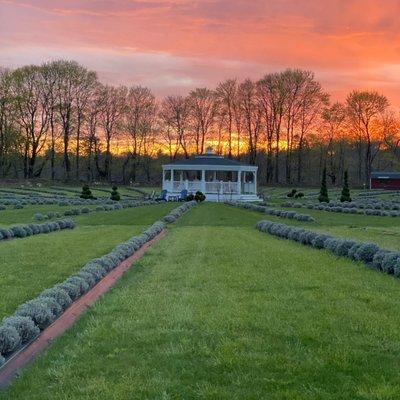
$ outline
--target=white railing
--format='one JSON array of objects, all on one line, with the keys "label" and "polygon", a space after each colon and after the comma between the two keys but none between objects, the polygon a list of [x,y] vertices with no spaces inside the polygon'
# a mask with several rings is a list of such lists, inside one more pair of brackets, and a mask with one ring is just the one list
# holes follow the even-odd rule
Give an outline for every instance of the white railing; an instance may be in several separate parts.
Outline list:
[{"label": "white railing", "polygon": [[255,188],[255,184],[251,182],[252,183],[244,183],[243,186],[243,194],[254,194],[256,193]]},{"label": "white railing", "polygon": [[[197,191],[204,191],[205,194],[239,194],[238,186],[238,182],[224,182],[220,181],[216,182],[188,181],[164,181],[164,188],[170,192],[179,192],[185,189],[193,193]],[[242,194],[255,194],[255,183],[242,183]]]}]

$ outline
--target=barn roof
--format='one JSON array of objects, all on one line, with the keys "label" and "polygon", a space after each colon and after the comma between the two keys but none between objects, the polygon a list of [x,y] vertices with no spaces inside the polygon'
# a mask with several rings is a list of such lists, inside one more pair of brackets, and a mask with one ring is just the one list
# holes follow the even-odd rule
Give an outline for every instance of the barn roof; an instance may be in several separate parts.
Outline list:
[{"label": "barn roof", "polygon": [[371,174],[371,178],[376,179],[400,179],[400,172],[387,172],[384,171],[380,172],[372,172]]}]

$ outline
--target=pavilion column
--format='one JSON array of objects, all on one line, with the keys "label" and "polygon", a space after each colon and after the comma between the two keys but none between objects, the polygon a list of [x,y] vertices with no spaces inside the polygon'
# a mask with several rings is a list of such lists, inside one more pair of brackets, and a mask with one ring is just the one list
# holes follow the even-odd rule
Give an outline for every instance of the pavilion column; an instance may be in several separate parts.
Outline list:
[{"label": "pavilion column", "polygon": [[204,194],[206,190],[206,181],[205,172],[206,172],[205,170],[201,170],[201,190]]},{"label": "pavilion column", "polygon": [[254,188],[254,194],[257,194],[257,179],[256,172],[253,172],[253,176]]},{"label": "pavilion column", "polygon": [[241,192],[241,176],[242,172],[240,171],[238,171],[237,186],[237,192],[240,196]]},{"label": "pavilion column", "polygon": [[171,169],[171,184],[170,186],[172,192],[174,189],[174,169]]},{"label": "pavilion column", "polygon": [[163,168],[162,173],[162,189],[165,189],[165,171]]}]

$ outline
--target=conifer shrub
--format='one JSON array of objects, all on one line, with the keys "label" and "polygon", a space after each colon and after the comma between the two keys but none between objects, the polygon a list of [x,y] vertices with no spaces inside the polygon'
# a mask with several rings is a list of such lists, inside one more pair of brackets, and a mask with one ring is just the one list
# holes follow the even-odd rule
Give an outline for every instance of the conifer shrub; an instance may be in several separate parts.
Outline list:
[{"label": "conifer shrub", "polygon": [[120,201],[121,199],[121,197],[117,190],[118,190],[118,187],[117,186],[113,186],[112,189],[110,199],[114,201]]},{"label": "conifer shrub", "polygon": [[96,199],[92,194],[92,193],[88,185],[86,183],[82,188],[82,192],[80,196],[80,198],[85,199]]},{"label": "conifer shrub", "polygon": [[329,203],[329,199],[328,194],[326,176],[326,167],[324,167],[322,177],[320,193],[318,199],[320,203]]},{"label": "conifer shrub", "polygon": [[342,190],[340,200],[342,202],[351,202],[352,199],[351,199],[349,187],[348,178],[348,173],[347,169],[344,173],[343,189]]}]

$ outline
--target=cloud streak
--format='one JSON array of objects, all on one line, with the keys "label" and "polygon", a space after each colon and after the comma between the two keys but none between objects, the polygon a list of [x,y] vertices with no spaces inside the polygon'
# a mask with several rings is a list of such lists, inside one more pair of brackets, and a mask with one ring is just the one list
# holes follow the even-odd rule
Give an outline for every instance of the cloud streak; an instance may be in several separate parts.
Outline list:
[{"label": "cloud streak", "polygon": [[331,0],[327,1],[311,0],[304,1],[292,0],[125,0],[116,1],[90,0],[0,0],[0,64],[12,65],[55,56],[74,58],[99,71],[105,80],[129,83],[135,78],[150,86],[158,93],[165,93],[169,90],[188,90],[193,86],[211,84],[228,77],[258,77],[269,71],[290,67],[299,67],[314,70],[317,76],[338,98],[353,87],[379,88],[400,106],[400,18],[400,3],[396,0]]}]

